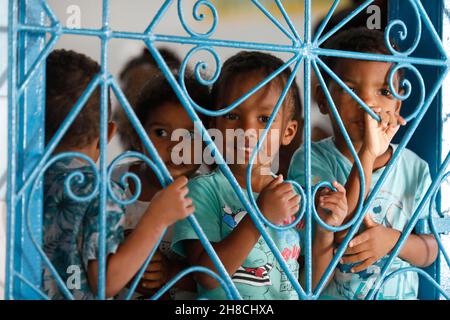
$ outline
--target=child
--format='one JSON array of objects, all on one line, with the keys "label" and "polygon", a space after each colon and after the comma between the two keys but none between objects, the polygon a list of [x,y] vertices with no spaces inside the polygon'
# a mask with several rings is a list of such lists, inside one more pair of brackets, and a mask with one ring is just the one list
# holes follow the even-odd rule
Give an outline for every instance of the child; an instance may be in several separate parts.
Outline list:
[{"label": "child", "polygon": [[[75,158],[67,158],[57,162],[49,168],[45,177],[44,196],[44,250],[60,276],[76,299],[95,299],[97,291],[99,255],[98,243],[100,235],[98,220],[99,216],[99,197],[94,197],[92,201],[82,202],[77,201],[65,193],[65,184],[68,177],[75,172],[82,172],[85,181],[74,180],[70,185],[72,192],[78,196],[85,196],[93,192],[95,184],[95,170],[82,160]],[[106,265],[105,281],[106,297],[114,297],[133,277],[142,265],[161,235],[163,230],[179,219],[184,218],[193,212],[192,201],[187,198],[187,178],[181,177],[162,191],[156,194],[136,228],[128,238],[124,240],[123,224],[124,220],[124,209],[108,199],[106,203]],[[56,50],[50,54],[47,60],[46,89],[46,132],[47,142],[53,136],[89,83],[100,71],[100,67],[96,62],[84,55],[72,51]],[[95,162],[99,158],[100,104],[100,91],[97,87],[58,145],[56,152],[77,152],[89,157]],[[66,298],[47,268],[44,268],[44,290],[51,299],[62,299]],[[115,131],[115,124],[111,121],[108,125],[108,141],[112,138]],[[124,192],[114,183],[112,191],[119,195]]]},{"label": "child", "polygon": [[[173,178],[177,178],[182,176],[189,177],[195,174],[201,165],[194,161],[195,155],[191,153],[192,158],[178,164],[177,154],[173,149],[179,142],[174,139],[174,132],[179,129],[188,131],[191,136],[182,142],[190,141],[193,151],[202,151],[194,149],[194,124],[180,103],[175,93],[163,74],[159,73],[152,78],[144,87],[134,107],[137,116]],[[126,207],[126,216],[124,227],[126,232],[134,229],[149,206],[154,196],[161,188],[156,176],[148,166],[142,161],[135,161],[118,166],[113,173],[113,179],[118,182],[126,172],[132,172],[140,178],[142,189],[138,200]],[[143,280],[139,289],[145,296],[149,296],[187,266],[180,257],[170,250],[171,239],[173,230],[169,228],[161,242],[159,249],[156,253],[143,276]],[[210,105],[210,96],[208,88],[200,84],[191,76],[186,76],[185,81],[187,90],[194,101],[201,105]],[[195,299],[195,284],[190,276],[182,278],[170,291],[170,299]],[[146,154],[144,145],[134,129],[129,123],[130,128],[122,131],[129,134],[121,139],[127,139],[131,146],[137,146],[136,151]],[[135,192],[135,185],[130,183],[130,187],[126,189],[126,197],[131,197]],[[143,298],[136,294],[135,299]]]},{"label": "child", "polygon": [[[131,58],[124,66],[119,75],[121,87],[131,106],[134,108],[141,92],[145,84],[156,75],[160,73],[160,67],[154,59],[149,50],[145,47],[138,56]],[[129,137],[135,133],[131,125],[126,114],[119,105],[114,115],[118,125],[119,140],[124,149],[132,149],[136,150],[140,148],[140,143],[135,146],[130,144],[136,141],[130,141]],[[174,73],[180,67],[181,61],[175,52],[168,48],[159,48],[158,50],[165,62]]]},{"label": "child", "polygon": [[[386,260],[430,184],[430,176],[427,163],[406,148],[400,155],[391,172],[372,202],[359,235],[352,239],[337,269],[332,283],[323,295],[337,299],[364,299],[376,280]],[[401,101],[395,99],[389,89],[388,76],[393,64],[385,62],[354,60],[330,57],[324,61],[371,109],[381,117],[381,124],[371,117],[334,81],[327,77],[325,81],[342,120],[364,169],[366,197],[377,181],[398,146],[390,143],[400,126],[406,123],[400,115]],[[348,222],[354,215],[359,198],[360,180],[354,160],[335,119],[331,115],[327,100],[322,89],[318,86],[319,107],[322,113],[329,114],[334,130],[334,138],[329,138],[312,144],[311,157],[312,183],[336,180],[346,186],[349,214],[344,222]],[[386,47],[383,32],[361,28],[357,28],[342,32],[327,42],[326,47],[330,49],[390,55]],[[437,255],[437,244],[433,236],[412,234],[389,269],[389,273],[402,268],[412,266],[424,267],[433,263]],[[418,291],[418,273],[408,272],[402,273],[388,281],[379,292],[377,299],[416,299]],[[303,184],[305,180],[304,169],[304,148],[300,148],[293,157],[289,173],[289,177]],[[397,73],[394,82],[395,88],[398,93],[401,74]],[[342,241],[342,234],[337,236],[337,242]],[[423,218],[429,213],[424,210]]]},{"label": "child", "polygon": [[[216,169],[212,173],[192,179],[189,185],[190,195],[196,207],[195,216],[233,281],[243,299],[297,299],[298,297],[289,280],[227,180],[220,170]],[[281,145],[289,145],[296,133],[298,124],[293,118],[295,112],[301,112],[298,88],[294,81],[269,131],[261,150],[270,158],[266,161],[255,160],[252,173],[252,188],[260,210],[268,220],[277,225],[284,225],[293,221],[293,216],[300,210],[300,196],[295,193],[291,185],[284,182],[281,175],[274,178],[269,173],[275,157]],[[258,137],[260,130],[264,129],[285,85],[292,73],[288,67],[277,77],[227,114],[213,119],[211,126],[219,130],[224,138],[227,151],[224,155],[234,176],[245,194],[246,174],[250,155],[256,143],[248,137],[253,133]],[[226,61],[222,68],[222,72],[212,91],[215,109],[220,109],[231,104],[284,64],[282,60],[268,54],[257,52],[240,52]],[[172,245],[174,251],[187,257],[191,265],[202,266],[217,270],[202,246],[196,234],[187,220],[176,223]],[[268,232],[276,244],[292,273],[298,278],[299,265],[297,260],[300,252],[300,239],[295,227],[285,231],[278,231],[268,227]],[[200,293],[205,297],[211,299],[222,299],[226,298],[223,290],[215,280],[202,272],[194,275]],[[230,129],[235,131],[242,130],[246,133],[243,140],[244,145],[236,145],[234,139],[225,133]],[[336,211],[328,217],[344,219],[345,213]],[[325,253],[332,254],[332,238],[330,243],[324,245],[330,249]],[[236,159],[240,152],[244,161],[233,161],[228,158]]]}]

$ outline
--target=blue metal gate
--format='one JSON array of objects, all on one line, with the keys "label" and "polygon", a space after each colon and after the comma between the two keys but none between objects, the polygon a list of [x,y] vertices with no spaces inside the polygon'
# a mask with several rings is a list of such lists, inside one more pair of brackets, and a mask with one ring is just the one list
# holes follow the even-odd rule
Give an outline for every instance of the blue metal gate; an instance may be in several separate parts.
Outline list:
[{"label": "blue metal gate", "polygon": [[[386,30],[388,36],[399,30],[400,40],[405,40],[412,24],[415,33],[411,44],[401,52],[394,50],[386,39],[392,55],[358,53],[324,49],[320,46],[354,17],[374,2],[367,0],[329,32],[323,33],[324,28],[341,1],[335,0],[318,33],[311,35],[311,0],[304,0],[304,37],[300,36],[282,2],[278,0],[272,2],[280,11],[283,21],[279,21],[266,8],[263,1],[250,0],[287,38],[290,44],[286,45],[257,42],[232,41],[214,38],[219,17],[213,1],[196,0],[192,12],[194,19],[200,21],[205,18],[199,9],[208,9],[213,16],[211,28],[205,33],[197,33],[188,24],[182,9],[183,1],[165,0],[143,33],[112,30],[109,23],[109,0],[103,0],[101,29],[72,29],[62,26],[45,0],[9,0],[8,98],[9,112],[9,156],[6,297],[10,299],[47,299],[40,289],[42,264],[47,265],[68,299],[73,297],[42,250],[42,181],[45,170],[54,162],[65,157],[82,157],[95,168],[97,183],[95,190],[84,199],[78,198],[67,188],[67,192],[75,199],[82,201],[100,196],[100,220],[99,299],[105,299],[105,205],[108,197],[115,199],[110,184],[111,171],[119,160],[136,155],[148,162],[166,186],[172,179],[119,86],[108,70],[108,46],[112,39],[130,39],[143,42],[154,57],[205,141],[213,150],[220,169],[229,181],[301,299],[317,299],[351,239],[357,231],[373,199],[402,150],[410,141],[420,146],[420,141],[413,134],[423,121],[432,121],[432,125],[439,127],[442,121],[430,118],[430,114],[439,114],[441,106],[439,95],[442,84],[450,68],[450,60],[442,45],[439,29],[443,11],[443,1],[398,0],[391,5],[391,19]],[[219,47],[287,53],[292,55],[283,67],[292,66],[294,76],[302,64],[304,68],[304,142],[307,155],[305,159],[306,185],[302,192],[305,202],[297,221],[304,216],[306,223],[306,234],[310,236],[313,219],[322,224],[313,207],[313,197],[318,188],[311,183],[311,112],[310,108],[311,88],[311,75],[314,71],[323,85],[321,68],[340,84],[374,118],[379,119],[323,62],[321,57],[330,56],[397,63],[396,70],[405,69],[419,81],[419,91],[409,90],[398,99],[418,101],[407,119],[409,124],[390,162],[365,203],[360,198],[357,215],[348,223],[338,228],[323,226],[335,232],[347,228],[351,229],[316,288],[312,288],[311,236],[306,239],[305,257],[306,283],[303,288],[291,272],[265,228],[265,223],[252,195],[251,182],[247,181],[248,199],[243,193],[198,116],[201,112],[213,116],[225,114],[237,106],[239,101],[219,111],[208,111],[192,102],[182,82],[184,70],[194,54],[201,51],[211,54],[217,65],[214,76],[206,81],[199,71],[207,65],[199,61],[195,68],[197,80],[206,86],[214,82],[220,73],[221,60],[215,49]],[[45,109],[44,67],[46,58],[60,37],[69,34],[81,35],[99,38],[101,43],[101,71],[92,81],[48,145],[44,145],[43,129]],[[367,299],[372,299],[387,280],[402,272],[418,272],[422,279],[422,298],[450,297],[439,287],[439,269],[436,264],[429,269],[405,268],[388,275],[388,267],[397,256],[406,239],[418,223],[420,211],[430,199],[435,199],[443,181],[450,176],[447,170],[450,160],[450,153],[441,161],[438,131],[433,155],[424,149],[421,155],[429,161],[434,180],[394,249]],[[101,87],[100,151],[99,170],[90,159],[75,153],[52,155],[54,149],[96,87]],[[109,88],[115,94],[154,162],[141,154],[123,153],[108,166],[106,155]],[[239,299],[240,295],[194,216],[190,216],[189,220],[218,270],[218,274],[204,268],[192,267],[181,272],[158,292],[153,298],[158,298],[183,276],[194,271],[208,273],[219,281],[231,299]],[[191,44],[193,48],[185,57],[179,79],[175,78],[156,48],[157,43]],[[186,35],[178,36],[155,33],[155,28],[171,6],[177,6],[178,16]],[[450,231],[450,221],[443,216],[420,223],[419,232],[433,233],[438,241],[440,250],[449,267],[450,259],[440,240],[440,234]],[[154,252],[152,252],[134,281],[129,293],[130,297]],[[265,133],[270,126],[286,94],[285,89],[268,123]],[[273,74],[248,93],[247,98],[272,79]],[[432,75],[422,76],[422,68],[432,68]],[[356,155],[349,138],[340,124],[353,155]],[[287,89],[295,78],[291,77],[286,85]],[[337,112],[330,98],[329,101],[337,117]],[[258,150],[254,150],[251,159],[252,163]],[[362,171],[361,163],[356,161],[361,175]],[[360,187],[363,195],[364,181]]]}]

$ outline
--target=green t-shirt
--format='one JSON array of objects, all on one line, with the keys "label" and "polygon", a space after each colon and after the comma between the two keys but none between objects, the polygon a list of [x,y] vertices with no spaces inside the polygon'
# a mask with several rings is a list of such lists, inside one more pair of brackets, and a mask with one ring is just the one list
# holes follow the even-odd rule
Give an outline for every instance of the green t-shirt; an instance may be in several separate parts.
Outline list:
[{"label": "green t-shirt", "polygon": [[[230,184],[218,169],[208,174],[192,179],[189,184],[189,195],[195,206],[195,215],[206,236],[212,243],[221,241],[228,236],[247,213]],[[282,299],[298,299],[298,295],[265,241],[261,236],[242,265],[231,277],[243,299],[267,299],[271,300]],[[272,238],[294,276],[298,279],[299,266],[297,260],[300,253],[300,239],[297,231],[294,227],[288,230],[280,231],[267,228],[269,234]],[[175,224],[174,234],[172,242],[172,249],[181,256],[186,256],[183,246],[183,240],[199,239],[189,222],[185,219]],[[201,296],[210,299],[226,299],[225,291],[221,287],[208,291],[198,285],[198,290]],[[254,193],[256,199],[258,194]],[[245,195],[247,191],[243,190]]]},{"label": "green t-shirt", "polygon": [[[431,183],[428,164],[409,149],[404,149],[400,154],[394,166],[374,198],[368,211],[374,221],[388,227],[401,231],[405,228]],[[358,273],[350,273],[351,265],[338,264],[333,280],[323,294],[323,298],[344,299],[364,299],[378,276],[388,257],[385,256],[365,270]],[[311,177],[313,185],[323,181],[331,182],[336,180],[344,186],[352,167],[352,163],[336,148],[333,138],[328,138],[311,144]],[[387,281],[379,292],[378,299],[416,299],[418,292],[418,274],[413,272],[406,272],[394,277]],[[293,156],[289,169],[288,178],[296,181],[305,186],[304,161],[305,151],[303,145]],[[387,274],[399,269],[412,266],[409,263],[396,257],[390,267]],[[374,187],[385,168],[377,169],[373,174],[370,190]],[[428,204],[421,214],[421,218],[427,218],[428,213]],[[391,145],[395,152],[398,145]]]}]

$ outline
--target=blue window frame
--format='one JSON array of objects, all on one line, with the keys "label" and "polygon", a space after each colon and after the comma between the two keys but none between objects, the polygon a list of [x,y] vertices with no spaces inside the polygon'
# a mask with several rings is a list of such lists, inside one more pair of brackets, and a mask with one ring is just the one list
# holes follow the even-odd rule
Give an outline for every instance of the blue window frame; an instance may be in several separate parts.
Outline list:
[{"label": "blue window frame", "polygon": [[[327,280],[362,221],[371,201],[403,148],[407,145],[428,161],[434,180],[394,249],[367,299],[373,299],[378,289],[390,278],[401,272],[418,272],[421,276],[421,297],[436,299],[440,297],[450,298],[439,285],[440,279],[439,261],[425,270],[417,268],[402,269],[387,275],[388,266],[398,254],[405,240],[415,227],[417,232],[432,233],[437,237],[443,258],[450,266],[450,261],[439,235],[450,231],[450,222],[445,216],[418,222],[420,209],[439,192],[440,186],[449,175],[447,171],[450,154],[442,156],[442,113],[441,86],[450,68],[450,61],[441,41],[444,1],[390,0],[390,21],[386,33],[393,35],[395,29],[407,38],[400,41],[406,45],[398,52],[391,48],[392,55],[366,54],[323,49],[321,45],[360,12],[372,4],[373,0],[367,0],[356,10],[329,32],[312,35],[311,0],[304,0],[304,35],[300,36],[282,2],[278,0],[272,1],[281,13],[282,21],[273,16],[259,0],[250,0],[287,38],[290,44],[274,44],[255,41],[248,42],[217,39],[214,35],[218,21],[218,14],[213,1],[202,0],[194,1],[192,16],[197,20],[204,20],[199,10],[207,8],[212,15],[211,28],[205,33],[198,33],[189,26],[182,9],[183,1],[165,0],[143,33],[112,30],[109,24],[109,0],[102,0],[102,23],[99,29],[70,29],[62,26],[46,1],[10,0],[8,12],[8,95],[9,117],[8,202],[6,293],[7,299],[46,299],[40,288],[41,278],[41,264],[51,265],[42,250],[42,175],[52,162],[63,157],[81,156],[73,153],[52,156],[55,147],[94,89],[101,87],[100,149],[101,153],[97,172],[98,185],[90,197],[100,195],[100,220],[99,299],[105,299],[105,204],[108,197],[114,197],[109,184],[111,171],[116,163],[127,157],[136,156],[147,161],[160,178],[163,185],[169,184],[172,179],[119,86],[108,70],[108,46],[112,39],[131,39],[145,43],[177,94],[182,104],[201,132],[206,144],[215,147],[198,116],[201,112],[215,117],[236,107],[237,103],[215,112],[208,111],[192,101],[179,79],[175,78],[156,48],[156,44],[169,42],[195,46],[184,59],[180,79],[193,54],[203,50],[212,55],[218,67],[213,77],[207,81],[200,76],[200,69],[206,66],[203,62],[196,63],[197,79],[207,86],[215,81],[220,71],[221,59],[214,48],[221,47],[288,53],[292,56],[283,67],[292,67],[295,73],[304,65],[304,142],[307,155],[305,168],[307,182],[302,194],[305,200],[297,221],[304,216],[306,220],[306,233],[310,235],[313,219],[317,219],[311,199],[318,188],[311,183],[311,104],[311,76],[314,71],[322,81],[320,68],[331,76],[377,120],[377,116],[323,63],[321,57],[332,56],[395,62],[399,68],[408,70],[407,79],[416,78],[420,90],[408,92],[402,98],[414,111],[407,118],[409,124],[399,140],[400,146],[365,204],[360,200],[357,215],[347,224],[338,228],[324,227],[335,232],[350,227],[350,231],[316,288],[311,286],[311,236],[306,239],[305,258],[306,284],[303,288],[291,273],[264,226],[276,228],[263,218],[257,207],[250,188],[246,198],[217,149],[215,156],[221,170],[228,180],[282,267],[301,299],[317,299]],[[101,43],[101,71],[88,87],[48,146],[44,144],[43,128],[45,111],[44,99],[45,93],[45,60],[60,37],[66,34],[84,35],[99,38]],[[140,154],[124,153],[108,165],[106,157],[109,88],[115,95],[147,148],[152,160]],[[206,272],[220,281],[230,299],[239,299],[240,295],[195,218],[188,218],[218,270],[218,274],[204,268],[195,267],[186,269],[159,291],[153,298],[157,298],[182,276],[195,271]],[[178,36],[156,33],[155,28],[171,6],[177,6],[178,16],[186,35]],[[129,293],[130,297],[152,256],[152,251],[136,278]],[[324,23],[324,27],[341,1],[334,0]],[[286,94],[285,89],[268,123],[269,128]],[[53,269],[53,274],[68,297],[72,296]],[[271,76],[249,92],[249,96],[270,80]],[[293,82],[290,77],[286,89]],[[410,10],[402,10],[406,4]]]}]

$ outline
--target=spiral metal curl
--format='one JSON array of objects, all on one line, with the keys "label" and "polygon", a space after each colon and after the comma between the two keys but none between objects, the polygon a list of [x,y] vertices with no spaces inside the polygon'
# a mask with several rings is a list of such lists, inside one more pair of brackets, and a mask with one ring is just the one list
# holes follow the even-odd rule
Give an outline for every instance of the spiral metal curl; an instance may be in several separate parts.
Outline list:
[{"label": "spiral metal curl", "polygon": [[200,22],[205,19],[205,15],[199,12],[202,6],[203,6],[209,9],[212,14],[213,18],[212,25],[210,29],[205,33],[199,33],[195,31],[190,27],[189,27],[184,15],[182,7],[182,0],[179,0],[177,5],[178,13],[181,23],[184,29],[190,36],[194,37],[205,38],[209,38],[215,31],[217,27],[218,21],[218,16],[217,11],[214,5],[210,1],[206,0],[199,0],[194,4],[192,14],[195,20]]}]

